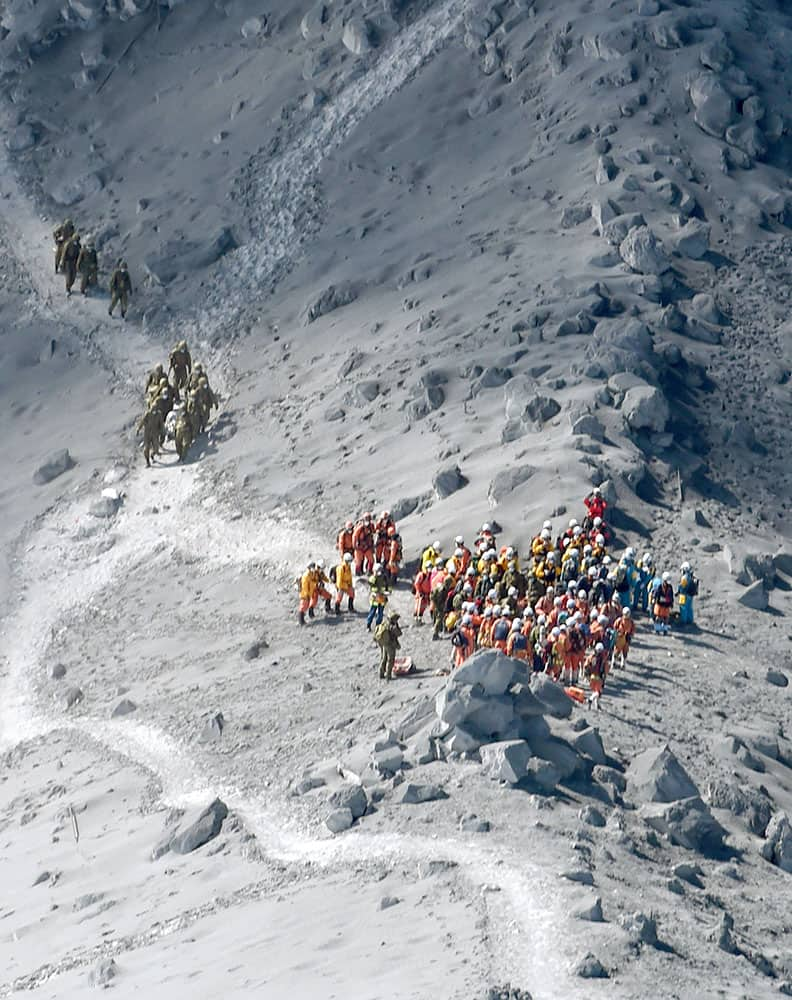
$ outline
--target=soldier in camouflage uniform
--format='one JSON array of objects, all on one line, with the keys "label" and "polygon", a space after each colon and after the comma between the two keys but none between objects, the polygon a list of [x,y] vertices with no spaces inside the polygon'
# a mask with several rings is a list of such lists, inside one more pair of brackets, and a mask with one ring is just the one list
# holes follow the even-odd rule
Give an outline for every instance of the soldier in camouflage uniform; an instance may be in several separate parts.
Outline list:
[{"label": "soldier in camouflage uniform", "polygon": [[164,434],[164,421],[162,413],[156,405],[148,409],[139,420],[136,429],[138,433],[142,430],[144,437],[143,446],[146,465],[151,466],[151,458],[158,454]]},{"label": "soldier in camouflage uniform", "polygon": [[62,223],[56,227],[53,233],[53,237],[55,242],[55,274],[60,273],[62,266],[62,258],[65,247],[68,242],[74,234],[75,230],[74,224],[71,219],[67,219]]}]

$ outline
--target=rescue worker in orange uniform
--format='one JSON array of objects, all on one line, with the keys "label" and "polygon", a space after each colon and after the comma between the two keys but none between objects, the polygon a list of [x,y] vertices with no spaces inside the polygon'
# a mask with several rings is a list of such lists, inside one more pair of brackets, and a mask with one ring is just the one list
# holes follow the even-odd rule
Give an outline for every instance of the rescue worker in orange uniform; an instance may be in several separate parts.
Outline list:
[{"label": "rescue worker in orange uniform", "polygon": [[512,623],[506,646],[506,654],[511,657],[527,662],[529,659],[529,644],[528,639],[522,628],[522,621],[516,617]]},{"label": "rescue worker in orange uniform", "polygon": [[587,658],[585,664],[585,668],[588,674],[590,691],[589,703],[598,710],[600,709],[599,701],[604,688],[607,675],[608,652],[603,642],[597,642]]},{"label": "rescue worker in orange uniform", "polygon": [[401,537],[396,528],[395,524],[390,524],[386,531],[386,543],[384,553],[384,562],[388,575],[394,585],[396,583],[403,556],[403,546]]},{"label": "rescue worker in orange uniform", "polygon": [[635,631],[635,624],[629,607],[625,607],[620,615],[616,620],[614,624],[615,639],[612,660],[612,666],[616,666],[619,659],[621,668],[625,668],[631,642]]},{"label": "rescue worker in orange uniform", "polygon": [[478,633],[478,648],[489,648],[491,645],[491,634],[494,622],[494,616],[493,607],[486,607],[483,613],[481,622]]},{"label": "rescue worker in orange uniform", "polygon": [[325,611],[328,615],[331,611],[332,596],[328,588],[330,581],[325,570],[325,563],[323,559],[316,560],[314,572],[316,584],[309,611],[309,616],[314,617],[310,613],[316,606],[320,597],[325,601]]},{"label": "rescue worker in orange uniform", "polygon": [[459,625],[452,634],[451,642],[454,650],[453,659],[454,668],[458,668],[475,652],[476,632],[470,614],[464,614]]},{"label": "rescue worker in orange uniform", "polygon": [[386,557],[388,544],[388,531],[392,526],[395,531],[395,524],[388,510],[383,510],[374,525],[375,545],[375,553],[376,561],[383,564],[387,561]]},{"label": "rescue worker in orange uniform", "polygon": [[345,554],[350,553],[354,555],[354,543],[353,539],[354,525],[352,521],[347,521],[339,532],[337,539],[337,548],[340,560],[344,560]]},{"label": "rescue worker in orange uniform", "polygon": [[371,573],[375,562],[374,555],[374,527],[371,513],[365,512],[353,530],[353,542],[355,561],[356,574]]},{"label": "rescue worker in orange uniform", "polygon": [[429,606],[429,601],[431,590],[431,570],[420,568],[413,582],[412,589],[415,596],[414,615],[417,624],[423,624],[423,617]]}]

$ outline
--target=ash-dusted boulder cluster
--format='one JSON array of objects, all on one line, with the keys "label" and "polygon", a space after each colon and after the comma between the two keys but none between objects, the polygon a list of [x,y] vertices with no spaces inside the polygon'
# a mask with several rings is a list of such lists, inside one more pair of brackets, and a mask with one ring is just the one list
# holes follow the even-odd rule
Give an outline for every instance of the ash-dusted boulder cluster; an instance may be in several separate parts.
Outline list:
[{"label": "ash-dusted boulder cluster", "polygon": [[606,756],[597,730],[587,727],[577,731],[562,723],[572,715],[572,703],[561,687],[544,674],[531,674],[523,663],[506,656],[498,650],[481,650],[451,674],[435,700],[436,717],[419,732],[414,743],[433,740],[439,756],[478,754],[485,770],[493,779],[516,785],[526,782],[548,793],[560,782],[589,774],[594,764],[605,764]]}]

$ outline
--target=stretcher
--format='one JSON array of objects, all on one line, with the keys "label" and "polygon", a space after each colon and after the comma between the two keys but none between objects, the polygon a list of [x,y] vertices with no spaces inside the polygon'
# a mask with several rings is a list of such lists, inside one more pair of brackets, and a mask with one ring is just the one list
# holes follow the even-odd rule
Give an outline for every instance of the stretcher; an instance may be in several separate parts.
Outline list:
[{"label": "stretcher", "polygon": [[576,686],[570,686],[563,689],[566,695],[576,702],[580,704],[586,703],[588,695],[584,689]]},{"label": "stretcher", "polygon": [[404,676],[408,676],[416,672],[416,668],[411,657],[396,657],[394,662],[393,675],[399,677]]}]

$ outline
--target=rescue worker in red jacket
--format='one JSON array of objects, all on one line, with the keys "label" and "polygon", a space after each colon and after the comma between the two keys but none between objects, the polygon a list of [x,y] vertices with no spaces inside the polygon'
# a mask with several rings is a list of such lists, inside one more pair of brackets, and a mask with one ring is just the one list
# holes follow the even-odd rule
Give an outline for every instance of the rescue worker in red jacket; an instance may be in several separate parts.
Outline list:
[{"label": "rescue worker in red jacket", "polygon": [[353,539],[354,525],[352,521],[347,521],[340,531],[337,537],[337,547],[339,558],[343,561],[346,554],[350,553],[354,555],[354,543]]},{"label": "rescue worker in red jacket", "polygon": [[387,561],[388,538],[388,531],[391,526],[395,528],[395,524],[388,510],[383,510],[374,525],[375,545],[375,554],[377,562],[384,563]]}]

